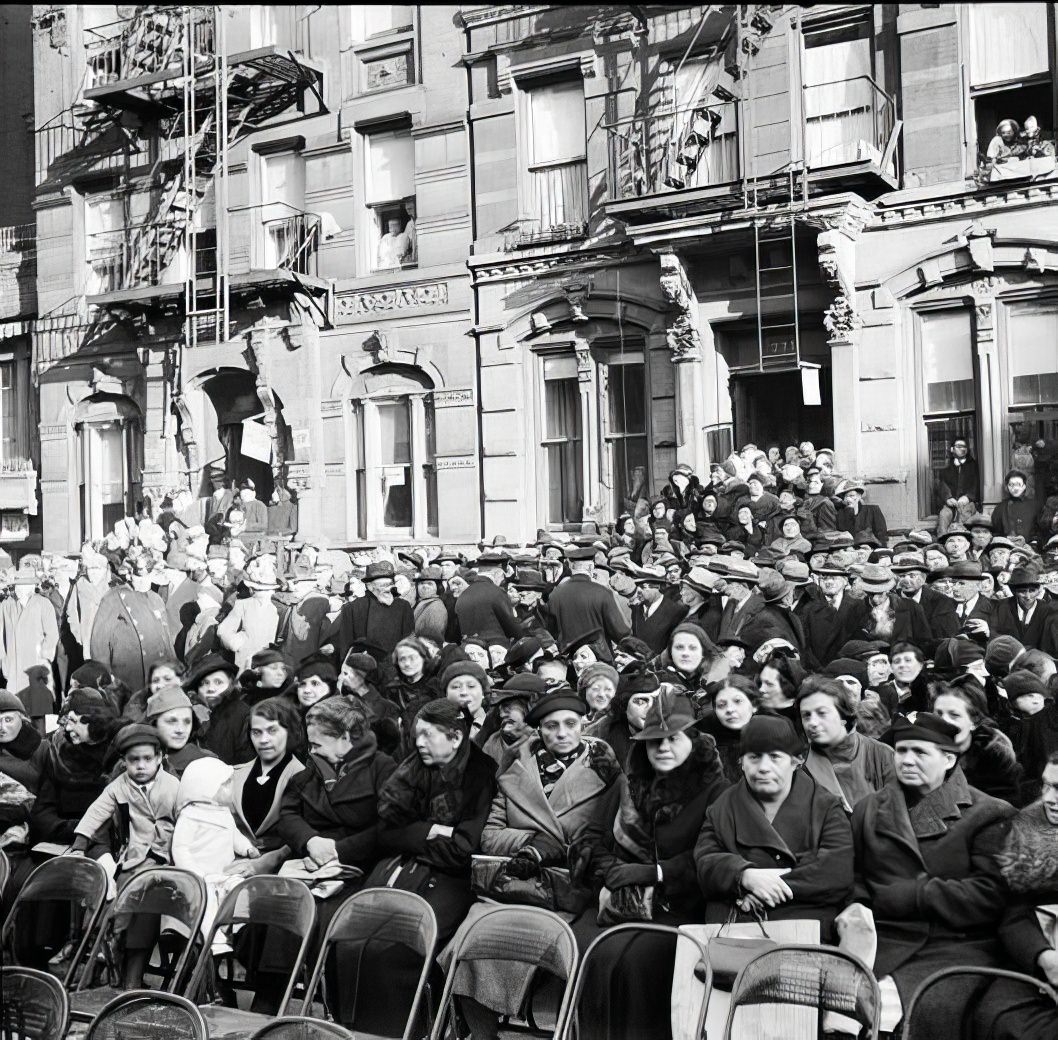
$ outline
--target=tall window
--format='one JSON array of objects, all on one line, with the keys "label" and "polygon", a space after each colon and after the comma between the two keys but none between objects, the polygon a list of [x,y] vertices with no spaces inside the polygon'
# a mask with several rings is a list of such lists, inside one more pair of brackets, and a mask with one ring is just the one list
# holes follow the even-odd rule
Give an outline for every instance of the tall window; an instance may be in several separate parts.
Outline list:
[{"label": "tall window", "polygon": [[613,354],[607,366],[607,419],[606,440],[611,466],[615,514],[634,511],[637,499],[649,497],[645,364],[641,353],[628,355]]},{"label": "tall window", "polygon": [[949,445],[958,437],[966,439],[972,453],[976,454],[977,400],[972,341],[971,318],[968,309],[921,313],[919,320],[922,407],[929,467],[925,485],[920,488],[920,501],[931,502],[931,490],[936,473],[947,465]]},{"label": "tall window", "polygon": [[86,240],[86,253],[89,269],[86,292],[91,295],[113,291],[124,286],[127,254],[125,236],[124,204],[122,199],[108,194],[86,197],[84,217]]},{"label": "tall window", "polygon": [[411,27],[413,23],[412,10],[412,5],[397,5],[369,4],[363,6],[364,28],[364,34],[365,38],[382,33],[389,32]]},{"label": "tall window", "polygon": [[[720,101],[712,95],[723,69],[722,56],[689,56],[663,66],[664,102],[649,126],[652,159],[662,161],[668,186],[676,188],[698,187],[729,182],[738,177],[737,103]],[[663,142],[664,154],[655,154],[658,150],[655,142]]]},{"label": "tall window", "polygon": [[1025,405],[1058,404],[1058,301],[1034,301],[1028,303],[1011,305],[1009,311],[1008,353],[1011,379],[1010,405],[1014,406]]},{"label": "tall window", "polygon": [[579,523],[583,518],[582,422],[579,383],[575,357],[544,358],[544,406],[542,447],[544,451],[547,484],[548,522],[552,524]]},{"label": "tall window", "polygon": [[305,163],[302,156],[293,151],[263,156],[262,166],[262,199],[266,200],[261,210],[264,235],[262,268],[296,269],[302,254],[310,247],[309,236],[312,231],[305,212]]},{"label": "tall window", "polygon": [[369,213],[369,245],[372,257],[372,267],[377,270],[397,269],[415,265],[417,261],[415,178],[415,155],[414,142],[408,130],[394,130],[369,134],[366,139],[366,203]]},{"label": "tall window", "polygon": [[544,234],[560,229],[580,233],[586,228],[588,211],[587,191],[586,136],[583,84],[578,80],[535,86],[527,91],[527,138],[529,153],[526,207],[530,234]]},{"label": "tall window", "polygon": [[27,408],[30,398],[28,359],[17,358],[0,361],[0,464],[13,465],[30,458],[30,419]]}]

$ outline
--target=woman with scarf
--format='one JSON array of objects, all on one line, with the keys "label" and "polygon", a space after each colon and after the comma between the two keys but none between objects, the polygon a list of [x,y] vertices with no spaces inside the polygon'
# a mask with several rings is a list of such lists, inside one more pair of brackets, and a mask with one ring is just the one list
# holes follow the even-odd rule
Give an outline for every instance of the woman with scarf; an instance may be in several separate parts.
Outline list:
[{"label": "woman with scarf", "polygon": [[473,901],[470,874],[471,854],[478,849],[496,787],[496,763],[468,738],[469,721],[461,707],[447,698],[425,702],[414,714],[409,740],[412,749],[383,787],[378,799],[378,848],[389,857],[381,862],[379,876],[386,871],[388,880],[397,872],[399,887],[412,887],[429,902],[437,917],[439,942],[442,946],[454,933]]},{"label": "woman with scarf", "polygon": [[[705,905],[697,881],[693,850],[707,810],[727,785],[714,741],[696,728],[696,716],[687,697],[667,690],[653,702],[642,730],[634,736],[626,774],[607,793],[587,827],[585,836],[592,850],[591,877],[599,891],[599,906],[607,906],[609,915],[600,922],[593,910],[575,928],[582,952],[605,925],[631,918],[626,908],[641,901],[648,892],[652,900],[651,921],[677,926],[702,921]],[[673,953],[672,941],[647,934],[634,936],[606,947],[606,955],[595,964],[586,983],[584,1013],[607,1036],[632,1038],[668,1035]]]},{"label": "woman with scarf", "polygon": [[463,707],[471,719],[470,737],[479,746],[483,746],[486,741],[499,727],[495,715],[490,716],[485,706],[491,683],[487,673],[473,662],[456,660],[447,666],[443,672],[441,682],[446,698]]},{"label": "woman with scarf", "polygon": [[577,691],[584,700],[588,710],[584,720],[586,726],[598,721],[606,716],[614,698],[620,680],[617,670],[611,665],[605,662],[597,662],[584,670],[578,677]]},{"label": "woman with scarf", "polygon": [[819,785],[840,798],[847,813],[851,813],[857,802],[870,793],[879,790],[896,777],[893,751],[889,746],[856,732],[857,703],[848,687],[833,679],[811,676],[800,686],[795,702],[810,748],[803,768]]},{"label": "woman with scarf", "polygon": [[223,761],[234,766],[250,760],[253,756],[247,733],[247,725],[251,710],[243,699],[241,691],[235,680],[238,668],[219,654],[211,654],[201,660],[192,673],[185,678],[183,686],[194,703],[198,705],[200,718],[204,718],[203,733],[200,746],[212,752]]}]

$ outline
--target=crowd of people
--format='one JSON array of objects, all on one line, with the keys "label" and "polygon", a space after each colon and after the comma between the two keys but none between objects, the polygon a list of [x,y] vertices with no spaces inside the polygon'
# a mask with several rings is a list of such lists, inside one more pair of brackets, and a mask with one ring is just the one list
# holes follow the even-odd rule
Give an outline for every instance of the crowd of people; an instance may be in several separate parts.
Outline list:
[{"label": "crowd of people", "polygon": [[[44,854],[88,855],[106,866],[114,891],[147,866],[170,863],[203,873],[215,904],[237,880],[300,860],[310,873],[338,864],[352,869],[317,890],[321,928],[352,890],[377,884],[416,890],[433,906],[443,946],[489,901],[541,904],[567,916],[582,947],[613,922],[817,921],[821,938],[859,955],[881,982],[884,1032],[895,1033],[917,985],[945,965],[1012,966],[1058,986],[1058,948],[1037,907],[1058,903],[1058,499],[1035,500],[1025,472],[1007,473],[1005,500],[986,516],[965,441],[938,479],[939,527],[893,534],[864,482],[836,473],[834,454],[805,443],[784,451],[748,446],[700,476],[679,465],[655,499],[609,526],[512,545],[499,535],[472,549],[338,550],[308,541],[245,541],[229,523],[234,502],[190,525],[172,510],[119,524],[104,543],[85,544],[79,555],[26,559],[7,577],[0,619],[0,845],[14,865],[5,906]],[[624,1036],[668,1035],[669,991],[672,952],[661,945],[627,985],[600,987],[592,1011]],[[1058,1032],[1055,1008],[995,984],[979,1002],[981,1036],[1042,1040]],[[502,985],[482,974],[458,994],[465,1036],[496,1038],[502,1016],[522,1012],[530,981],[503,968]],[[139,986],[155,935],[124,953],[123,984]],[[61,929],[44,951],[57,964],[70,952]],[[259,986],[255,1006],[268,1011],[269,987]]]}]

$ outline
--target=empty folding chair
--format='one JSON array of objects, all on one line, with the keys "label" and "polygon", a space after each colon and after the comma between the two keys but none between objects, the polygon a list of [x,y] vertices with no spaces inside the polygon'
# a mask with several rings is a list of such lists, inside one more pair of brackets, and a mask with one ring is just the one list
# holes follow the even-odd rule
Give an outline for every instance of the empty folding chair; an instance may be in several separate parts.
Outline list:
[{"label": "empty folding chair", "polygon": [[[706,973],[706,993],[701,1005],[694,1040],[704,1037],[710,972],[705,943],[673,926],[648,923],[624,923],[607,929],[595,938],[580,959],[563,1030],[558,1040],[568,1040],[574,1036],[579,1040],[640,1040],[641,1036],[671,1037],[671,999],[678,943],[683,942],[694,947],[697,955],[693,963]],[[594,1004],[590,1012],[581,1014],[586,992],[593,994]],[[668,977],[662,984],[657,975],[659,964],[666,964]],[[693,971],[685,981],[689,985],[695,985]]]},{"label": "empty folding chair", "polygon": [[[307,886],[300,880],[263,875],[246,878],[223,899],[206,939],[205,954],[199,961],[187,987],[187,993],[197,1000],[212,1038],[248,1038],[272,1018],[284,1015],[298,980],[302,976],[306,954],[316,921],[315,900]],[[279,982],[278,1003],[273,1014],[257,1013],[215,1003],[202,1003],[205,992],[216,979],[209,977],[217,971],[216,959],[210,954],[219,932],[223,931],[232,947],[237,947],[240,937],[236,932],[249,926],[253,927],[265,948],[273,951],[283,944],[291,948],[289,964],[282,965],[284,981]]]},{"label": "empty folding chair", "polygon": [[[430,1024],[417,1028],[437,940],[437,921],[431,906],[419,895],[397,889],[373,888],[358,891],[347,898],[331,919],[322,940],[318,959],[307,987],[304,1007],[308,1010],[321,983],[331,1017],[354,1030],[358,1038],[373,1035],[399,1036],[406,1040],[426,1033]],[[401,992],[391,977],[379,977],[379,967],[385,965],[385,958],[401,951],[409,955],[402,959],[419,969],[414,987]],[[327,959],[345,956],[345,962],[328,971]],[[338,975],[340,992],[325,984],[328,976]],[[366,988],[373,985],[386,985],[386,1000],[378,1000],[379,989]],[[379,1026],[399,1021],[399,1029],[390,1033]]]},{"label": "empty folding chair", "polygon": [[205,1023],[197,1007],[187,999],[175,994],[145,990],[134,990],[117,997],[108,1003],[93,1020],[88,1029],[85,1040],[210,1040]]},{"label": "empty folding chair", "polygon": [[0,991],[2,995],[2,1007],[0,1011],[0,1035],[6,1040],[16,1038],[20,1040],[60,1040],[65,1036],[69,1018],[68,998],[61,982],[53,976],[31,968],[8,966],[0,970]]},{"label": "empty folding chair", "polygon": [[486,910],[456,937],[454,950],[431,1034],[431,1040],[442,1040],[449,1018],[454,1012],[455,997],[464,993],[474,978],[502,972],[505,962],[551,975],[563,984],[555,1027],[546,1034],[559,1036],[567,1014],[578,958],[575,938],[568,924],[555,913],[536,907],[502,905]]},{"label": "empty folding chair", "polygon": [[[132,929],[151,936],[147,941],[153,946],[161,931],[164,917],[179,935],[181,950],[167,970],[162,992],[177,992],[184,980],[192,950],[198,947],[198,940],[206,905],[206,889],[202,879],[189,871],[173,867],[158,867],[145,870],[129,879],[121,888],[106,911],[70,999],[72,1018],[82,1021],[90,1021],[111,1001],[123,992],[122,969],[127,950],[127,936]],[[100,984],[97,978],[100,961],[104,967],[106,980]],[[75,964],[71,969],[71,978],[77,969]]]},{"label": "empty folding chair", "polygon": [[991,1036],[995,1032],[996,1018],[1016,1006],[1037,1005],[1036,1012],[1051,1024],[1058,1015],[1058,991],[1041,980],[1025,974],[1004,970],[973,966],[957,966],[937,971],[920,984],[904,1011],[902,1040],[960,1040],[967,1036]]},{"label": "empty folding chair", "polygon": [[881,999],[877,982],[872,973],[860,959],[838,948],[795,944],[781,944],[758,955],[741,970],[735,982],[724,1032],[724,1040],[739,1036],[733,1029],[739,1009],[754,1005],[792,1005],[818,1008],[820,1013],[831,1012],[855,1020],[872,1040],[878,1039]]},{"label": "empty folding chair", "polygon": [[[33,870],[17,895],[5,920],[0,940],[4,957],[8,962],[45,970],[50,968],[68,987],[106,905],[107,874],[95,860],[79,857],[59,857],[49,859]],[[56,964],[49,965],[49,958],[64,949],[69,953],[61,961],[62,973],[58,973]]]}]

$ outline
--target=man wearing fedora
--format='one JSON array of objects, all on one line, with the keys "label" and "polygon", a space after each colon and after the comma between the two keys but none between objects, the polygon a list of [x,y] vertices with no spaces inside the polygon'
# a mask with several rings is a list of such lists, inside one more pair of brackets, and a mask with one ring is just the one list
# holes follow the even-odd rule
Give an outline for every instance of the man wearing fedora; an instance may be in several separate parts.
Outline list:
[{"label": "man wearing fedora", "polygon": [[926,579],[930,572],[923,555],[917,552],[908,552],[896,555],[890,569],[897,579],[897,591],[902,598],[918,604],[922,608],[931,632],[931,639],[921,647],[924,652],[932,656],[940,641],[957,635],[960,628],[953,601],[928,585]]},{"label": "man wearing fedora", "polygon": [[635,579],[638,595],[632,607],[632,627],[633,635],[647,643],[655,654],[660,654],[667,647],[669,638],[673,630],[685,617],[688,608],[681,602],[674,601],[665,595],[666,577],[660,568],[653,568],[650,572],[638,575]]},{"label": "man wearing fedora", "polygon": [[918,604],[893,593],[897,581],[888,569],[878,564],[866,564],[860,570],[860,586],[866,597],[862,602],[862,630],[855,635],[872,639],[883,639],[893,643],[907,641],[923,648],[930,640],[932,633],[922,607]]},{"label": "man wearing fedora", "polygon": [[843,503],[837,514],[837,529],[855,535],[863,531],[872,533],[880,545],[888,545],[888,534],[885,518],[878,506],[863,501],[866,492],[862,482],[855,480],[847,480],[838,485],[836,495]]},{"label": "man wearing fedora", "polygon": [[723,560],[717,556],[718,564],[711,564],[709,569],[717,569],[722,578],[727,599],[720,621],[718,640],[725,640],[735,637],[745,641],[750,647],[757,647],[768,640],[776,638],[787,640],[799,646],[789,624],[784,619],[779,619],[760,591],[761,573],[753,562],[731,559]]},{"label": "man wearing fedora", "polygon": [[821,598],[804,600],[798,612],[805,634],[805,665],[812,670],[819,670],[837,657],[840,649],[849,639],[856,638],[862,615],[862,601],[850,596],[848,588],[848,573],[846,569],[829,562],[814,570],[822,593]]},{"label": "man wearing fedora", "polygon": [[950,583],[951,593],[961,630],[967,632],[976,639],[986,641],[990,636],[994,605],[982,592],[983,569],[979,563],[966,560],[953,563],[942,572],[943,577]]},{"label": "man wearing fedora", "polygon": [[1014,637],[1028,649],[1037,649],[1052,656],[1058,656],[1058,613],[1054,605],[1040,598],[1041,583],[1037,571],[1032,567],[1020,566],[1012,570],[1007,585],[1013,594],[1011,598],[995,602],[993,606],[991,630],[991,636],[1006,635]]},{"label": "man wearing fedora", "polygon": [[322,637],[323,645],[330,644],[334,647],[337,660],[343,661],[354,643],[370,644],[378,649],[380,657],[388,656],[400,640],[414,632],[414,619],[412,607],[394,592],[395,568],[390,560],[371,562],[366,568],[364,579],[366,594],[344,604]]}]

